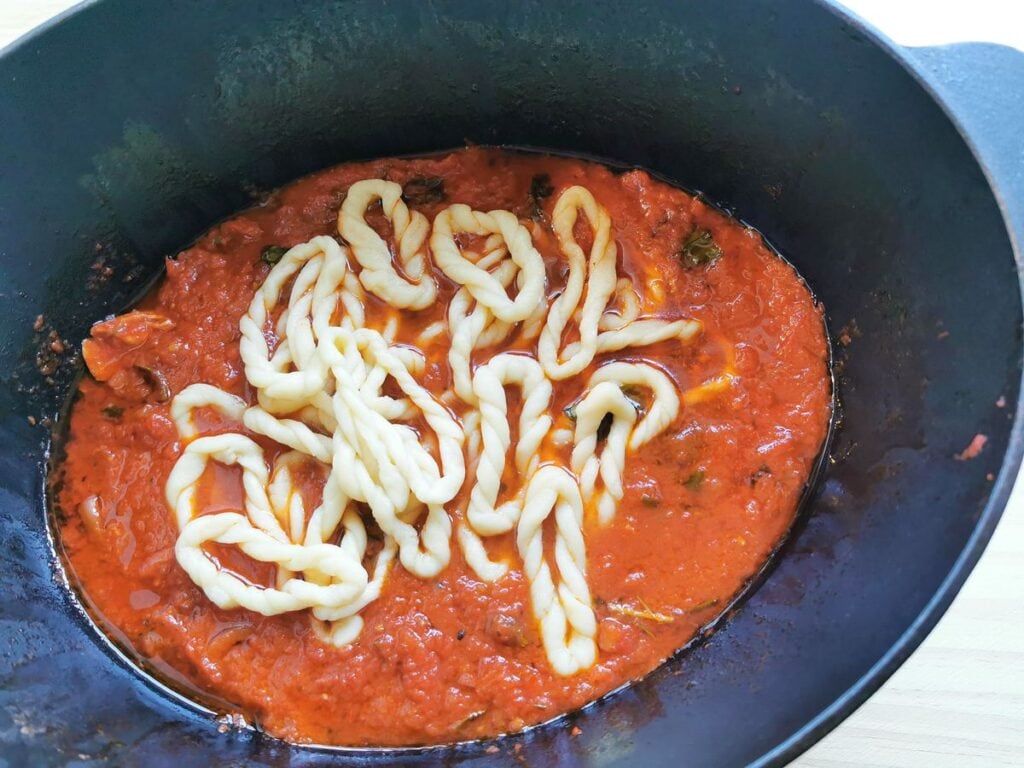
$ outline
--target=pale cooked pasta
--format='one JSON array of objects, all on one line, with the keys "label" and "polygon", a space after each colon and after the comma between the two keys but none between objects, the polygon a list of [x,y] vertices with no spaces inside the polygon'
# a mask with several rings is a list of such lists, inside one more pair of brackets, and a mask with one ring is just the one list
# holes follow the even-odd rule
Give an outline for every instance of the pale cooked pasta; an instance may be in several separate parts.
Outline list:
[{"label": "pale cooked pasta", "polygon": [[[555,202],[552,227],[568,268],[566,287],[553,301],[547,296],[545,266],[529,230],[509,211],[482,212],[454,203],[431,222],[403,202],[401,185],[368,178],[350,186],[338,217],[338,231],[345,244],[323,235],[289,249],[258,288],[240,325],[240,352],[255,404],[207,384],[193,384],[176,394],[171,413],[184,448],[166,483],[166,498],[180,529],[175,556],[194,582],[220,607],[240,606],[265,615],[309,609],[318,637],[337,646],[354,642],[362,629],[361,611],[379,597],[394,561],[423,580],[436,577],[450,562],[454,512],[459,516],[455,538],[472,570],[484,581],[495,581],[517,566],[525,575],[547,658],[557,673],[569,676],[596,663],[596,622],[586,575],[585,518],[593,508],[596,524],[608,524],[621,500],[627,457],[670,426],[686,399],[670,376],[648,364],[613,361],[598,367],[580,389],[570,428],[552,408],[552,383],[580,376],[598,355],[672,339],[692,340],[702,328],[696,320],[643,318],[636,288],[620,274],[611,217],[586,188],[573,185]],[[196,488],[210,461],[241,467],[245,496],[244,512],[197,515]],[[255,560],[277,565],[275,586],[258,587],[221,568],[203,550],[209,542],[233,545]],[[447,336],[452,389],[436,396],[420,382],[425,358],[419,349],[394,341],[411,337],[424,344]],[[434,265],[457,287],[444,320],[401,334],[407,315],[438,300]],[[307,462],[325,477],[322,502],[309,514],[295,475]],[[487,551],[487,538],[514,531],[520,564],[493,560]],[[214,409],[237,430],[204,437],[194,414],[201,408]],[[393,233],[390,244],[366,222],[366,210],[378,200]],[[365,290],[397,310],[377,328],[367,314]],[[372,558],[360,507],[367,509],[385,538]],[[481,360],[478,353],[516,337],[534,346]],[[269,470],[262,448],[245,431],[288,447]],[[573,230],[582,215],[593,232],[589,255],[577,243]],[[554,563],[546,560],[542,528],[554,514]],[[523,404],[516,425],[510,422],[507,390],[518,389]],[[482,238],[480,253],[461,247],[461,234]],[[571,447],[567,467],[550,458]],[[453,508],[465,484],[469,488],[463,508]],[[458,419],[451,409],[458,402],[465,413]],[[510,470],[514,487],[504,487]]]}]

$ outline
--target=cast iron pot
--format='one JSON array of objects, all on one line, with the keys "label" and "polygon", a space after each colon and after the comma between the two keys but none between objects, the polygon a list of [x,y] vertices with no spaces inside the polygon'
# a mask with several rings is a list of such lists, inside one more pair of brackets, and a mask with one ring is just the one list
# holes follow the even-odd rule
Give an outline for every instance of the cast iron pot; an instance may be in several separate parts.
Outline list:
[{"label": "cast iron pot", "polygon": [[[1011,246],[992,191],[955,126],[888,48],[830,9],[812,3],[544,2],[217,2],[108,0],[87,5],[10,48],[0,59],[0,281],[6,315],[0,331],[3,386],[0,390],[0,764],[251,765],[512,763],[516,744],[530,765],[729,765],[782,762],[806,748],[875,690],[937,621],[980,553],[1004,505],[1022,454],[1018,421],[1021,303]],[[769,578],[711,637],[646,678],[564,721],[500,741],[495,755],[484,742],[430,751],[323,751],[295,748],[249,730],[219,734],[211,717],[140,677],[91,624],[66,586],[48,534],[43,480],[51,430],[28,421],[56,414],[72,383],[75,365],[64,364],[46,380],[48,332],[78,341],[95,320],[120,309],[170,254],[222,217],[251,203],[250,194],[344,160],[444,149],[467,141],[588,153],[650,168],[740,212],[790,258],[824,302],[832,329],[848,329],[835,354],[842,418],[829,465]],[[984,452],[971,462],[953,459],[978,432],[989,437]]]}]

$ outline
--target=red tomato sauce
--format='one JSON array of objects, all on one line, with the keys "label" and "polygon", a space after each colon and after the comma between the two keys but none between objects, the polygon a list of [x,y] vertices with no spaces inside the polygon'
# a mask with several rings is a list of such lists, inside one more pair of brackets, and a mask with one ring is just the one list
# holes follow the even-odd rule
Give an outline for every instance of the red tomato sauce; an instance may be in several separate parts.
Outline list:
[{"label": "red tomato sauce", "polygon": [[[93,613],[140,661],[215,708],[240,713],[274,735],[291,741],[347,745],[403,745],[451,742],[510,732],[570,711],[653,669],[723,611],[763,565],[794,520],[799,500],[825,438],[831,414],[831,385],[822,310],[795,271],[770,250],[758,234],[690,195],[635,170],[622,173],[577,159],[472,148],[440,156],[346,164],[303,179],[274,193],[267,202],[215,227],[166,264],[166,276],[133,313],[96,325],[84,350],[89,366],[71,413],[66,455],[54,473],[52,493],[60,540],[69,570]],[[626,461],[624,496],[612,525],[602,528],[589,515],[585,524],[588,577],[599,626],[597,664],[570,678],[553,673],[541,645],[512,534],[487,541],[492,557],[506,556],[514,567],[495,584],[482,583],[464,561],[453,537],[451,562],[434,580],[421,580],[394,563],[381,597],[362,612],[366,624],[356,643],[340,649],[317,640],[306,612],[267,617],[241,609],[217,609],[177,564],[173,550],[178,530],[164,497],[164,483],[183,447],[170,416],[169,398],[193,382],[206,382],[254,402],[239,356],[239,320],[270,268],[260,257],[266,246],[292,246],[320,234],[336,234],[337,211],[349,184],[374,176],[406,184],[413,179],[441,177],[445,199],[410,200],[430,219],[448,204],[461,201],[479,210],[511,209],[526,223],[548,265],[549,295],[564,286],[565,270],[548,218],[559,193],[572,184],[585,185],[610,213],[619,250],[619,275],[630,276],[640,291],[664,295],[657,315],[696,318],[704,324],[703,336],[688,345],[675,341],[600,356],[580,377],[554,384],[555,428],[572,427],[562,409],[572,404],[596,366],[613,358],[653,362],[671,375],[683,393],[733,367],[733,383],[684,404],[671,427]],[[238,469],[210,466],[198,493],[200,513],[240,508],[242,493]],[[715,263],[684,267],[677,254],[695,228],[707,230],[724,253]],[[274,570],[224,545],[209,554],[256,585],[273,583]],[[450,385],[446,334],[424,351],[429,362],[420,382],[438,394]],[[409,328],[443,319],[455,286],[435,269],[440,289],[436,305],[404,319]],[[204,434],[241,429],[211,410],[195,419]],[[308,510],[318,502],[323,476],[311,471],[300,479]],[[371,298],[367,302],[368,323],[380,328],[391,308]],[[529,193],[544,173],[554,193],[539,200]],[[472,479],[448,509],[457,523]],[[284,448],[258,436],[269,462]],[[510,423],[517,424],[519,401],[510,389]],[[576,234],[586,252],[591,241],[582,222]],[[371,216],[368,220],[387,238],[387,228]],[[473,357],[477,363],[499,350],[484,350]]]}]

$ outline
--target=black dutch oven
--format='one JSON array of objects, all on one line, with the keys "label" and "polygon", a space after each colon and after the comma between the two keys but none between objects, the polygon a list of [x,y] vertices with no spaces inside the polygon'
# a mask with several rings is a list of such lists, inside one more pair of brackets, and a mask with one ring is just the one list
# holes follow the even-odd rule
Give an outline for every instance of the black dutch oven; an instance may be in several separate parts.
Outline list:
[{"label": "black dutch oven", "polygon": [[[476,764],[694,766],[783,763],[828,731],[882,683],[934,625],[973,566],[997,522],[1020,464],[1021,297],[1011,240],[992,189],[969,144],[920,80],[930,62],[900,51],[830,7],[808,2],[451,2],[107,0],[85,4],[0,55],[0,288],[5,314],[0,336],[0,762],[10,765],[163,765]],[[561,721],[495,742],[408,751],[296,748],[249,730],[219,733],[212,717],[139,674],[94,627],[68,588],[48,530],[44,478],[54,419],[73,384],[74,364],[51,369],[48,331],[77,341],[93,321],[122,308],[169,255],[217,220],[251,203],[251,193],[345,160],[438,150],[468,141],[579,152],[645,167],[707,194],[759,228],[799,269],[825,304],[833,333],[847,330],[835,352],[841,418],[827,465],[796,529],[761,586],[707,638],[638,682]],[[989,439],[976,460],[954,459],[976,433]]]}]

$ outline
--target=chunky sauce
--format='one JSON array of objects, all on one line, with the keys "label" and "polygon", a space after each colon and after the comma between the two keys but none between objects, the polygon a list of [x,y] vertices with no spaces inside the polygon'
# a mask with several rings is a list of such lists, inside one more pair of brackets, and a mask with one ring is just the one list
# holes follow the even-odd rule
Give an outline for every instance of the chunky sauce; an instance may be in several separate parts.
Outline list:
[{"label": "chunky sauce", "polygon": [[[273,194],[266,203],[216,227],[167,263],[167,276],[137,309],[159,315],[132,314],[97,325],[86,357],[93,375],[84,378],[72,411],[66,453],[53,484],[61,543],[73,576],[97,614],[142,660],[174,681],[242,713],[272,734],[292,741],[353,745],[400,745],[448,742],[492,735],[553,718],[651,670],[717,615],[756,573],[793,522],[798,502],[827,431],[832,399],[821,310],[795,272],[766,247],[759,235],[691,196],[635,170],[623,173],[574,159],[473,148],[443,156],[347,164],[305,178]],[[544,656],[519,568],[492,585],[477,580],[454,543],[451,564],[436,578],[425,582],[394,564],[381,598],[364,610],[365,628],[354,645],[340,649],[320,642],[302,613],[266,617],[244,610],[217,609],[180,569],[173,555],[177,529],[164,499],[164,483],[182,448],[169,413],[169,397],[193,382],[205,382],[253,401],[238,358],[239,320],[270,268],[260,257],[266,246],[290,246],[335,230],[338,207],[349,184],[372,176],[407,184],[411,179],[443,178],[443,201],[430,186],[409,205],[431,217],[453,201],[482,210],[505,208],[536,222],[533,239],[548,264],[548,292],[555,293],[565,281],[557,245],[546,224],[559,189],[584,184],[611,215],[620,253],[619,268],[641,291],[663,296],[663,312],[702,320],[705,333],[696,343],[667,342],[598,357],[582,378],[605,359],[654,360],[686,391],[732,367],[737,378],[724,390],[683,406],[673,425],[626,462],[626,493],[610,527],[585,523],[588,577],[598,622],[598,663],[571,678],[555,675]],[[212,465],[201,482],[200,511],[238,509],[242,495],[238,469]],[[683,266],[678,251],[695,228],[706,229],[724,253],[715,263]],[[256,584],[271,584],[274,573],[229,547],[218,547],[218,561]],[[445,335],[427,353],[423,384],[438,393],[449,385]],[[567,426],[561,412],[579,394],[579,381],[554,382],[556,426]],[[438,272],[438,303],[418,313],[424,326],[443,317],[453,286]],[[309,509],[317,502],[324,477],[312,471],[300,479]],[[513,533],[488,544],[492,554],[517,562]],[[224,428],[214,412],[198,415],[204,434]],[[269,461],[282,448],[260,437]],[[370,299],[366,314],[395,311]],[[448,510],[457,518],[466,490]]]}]

